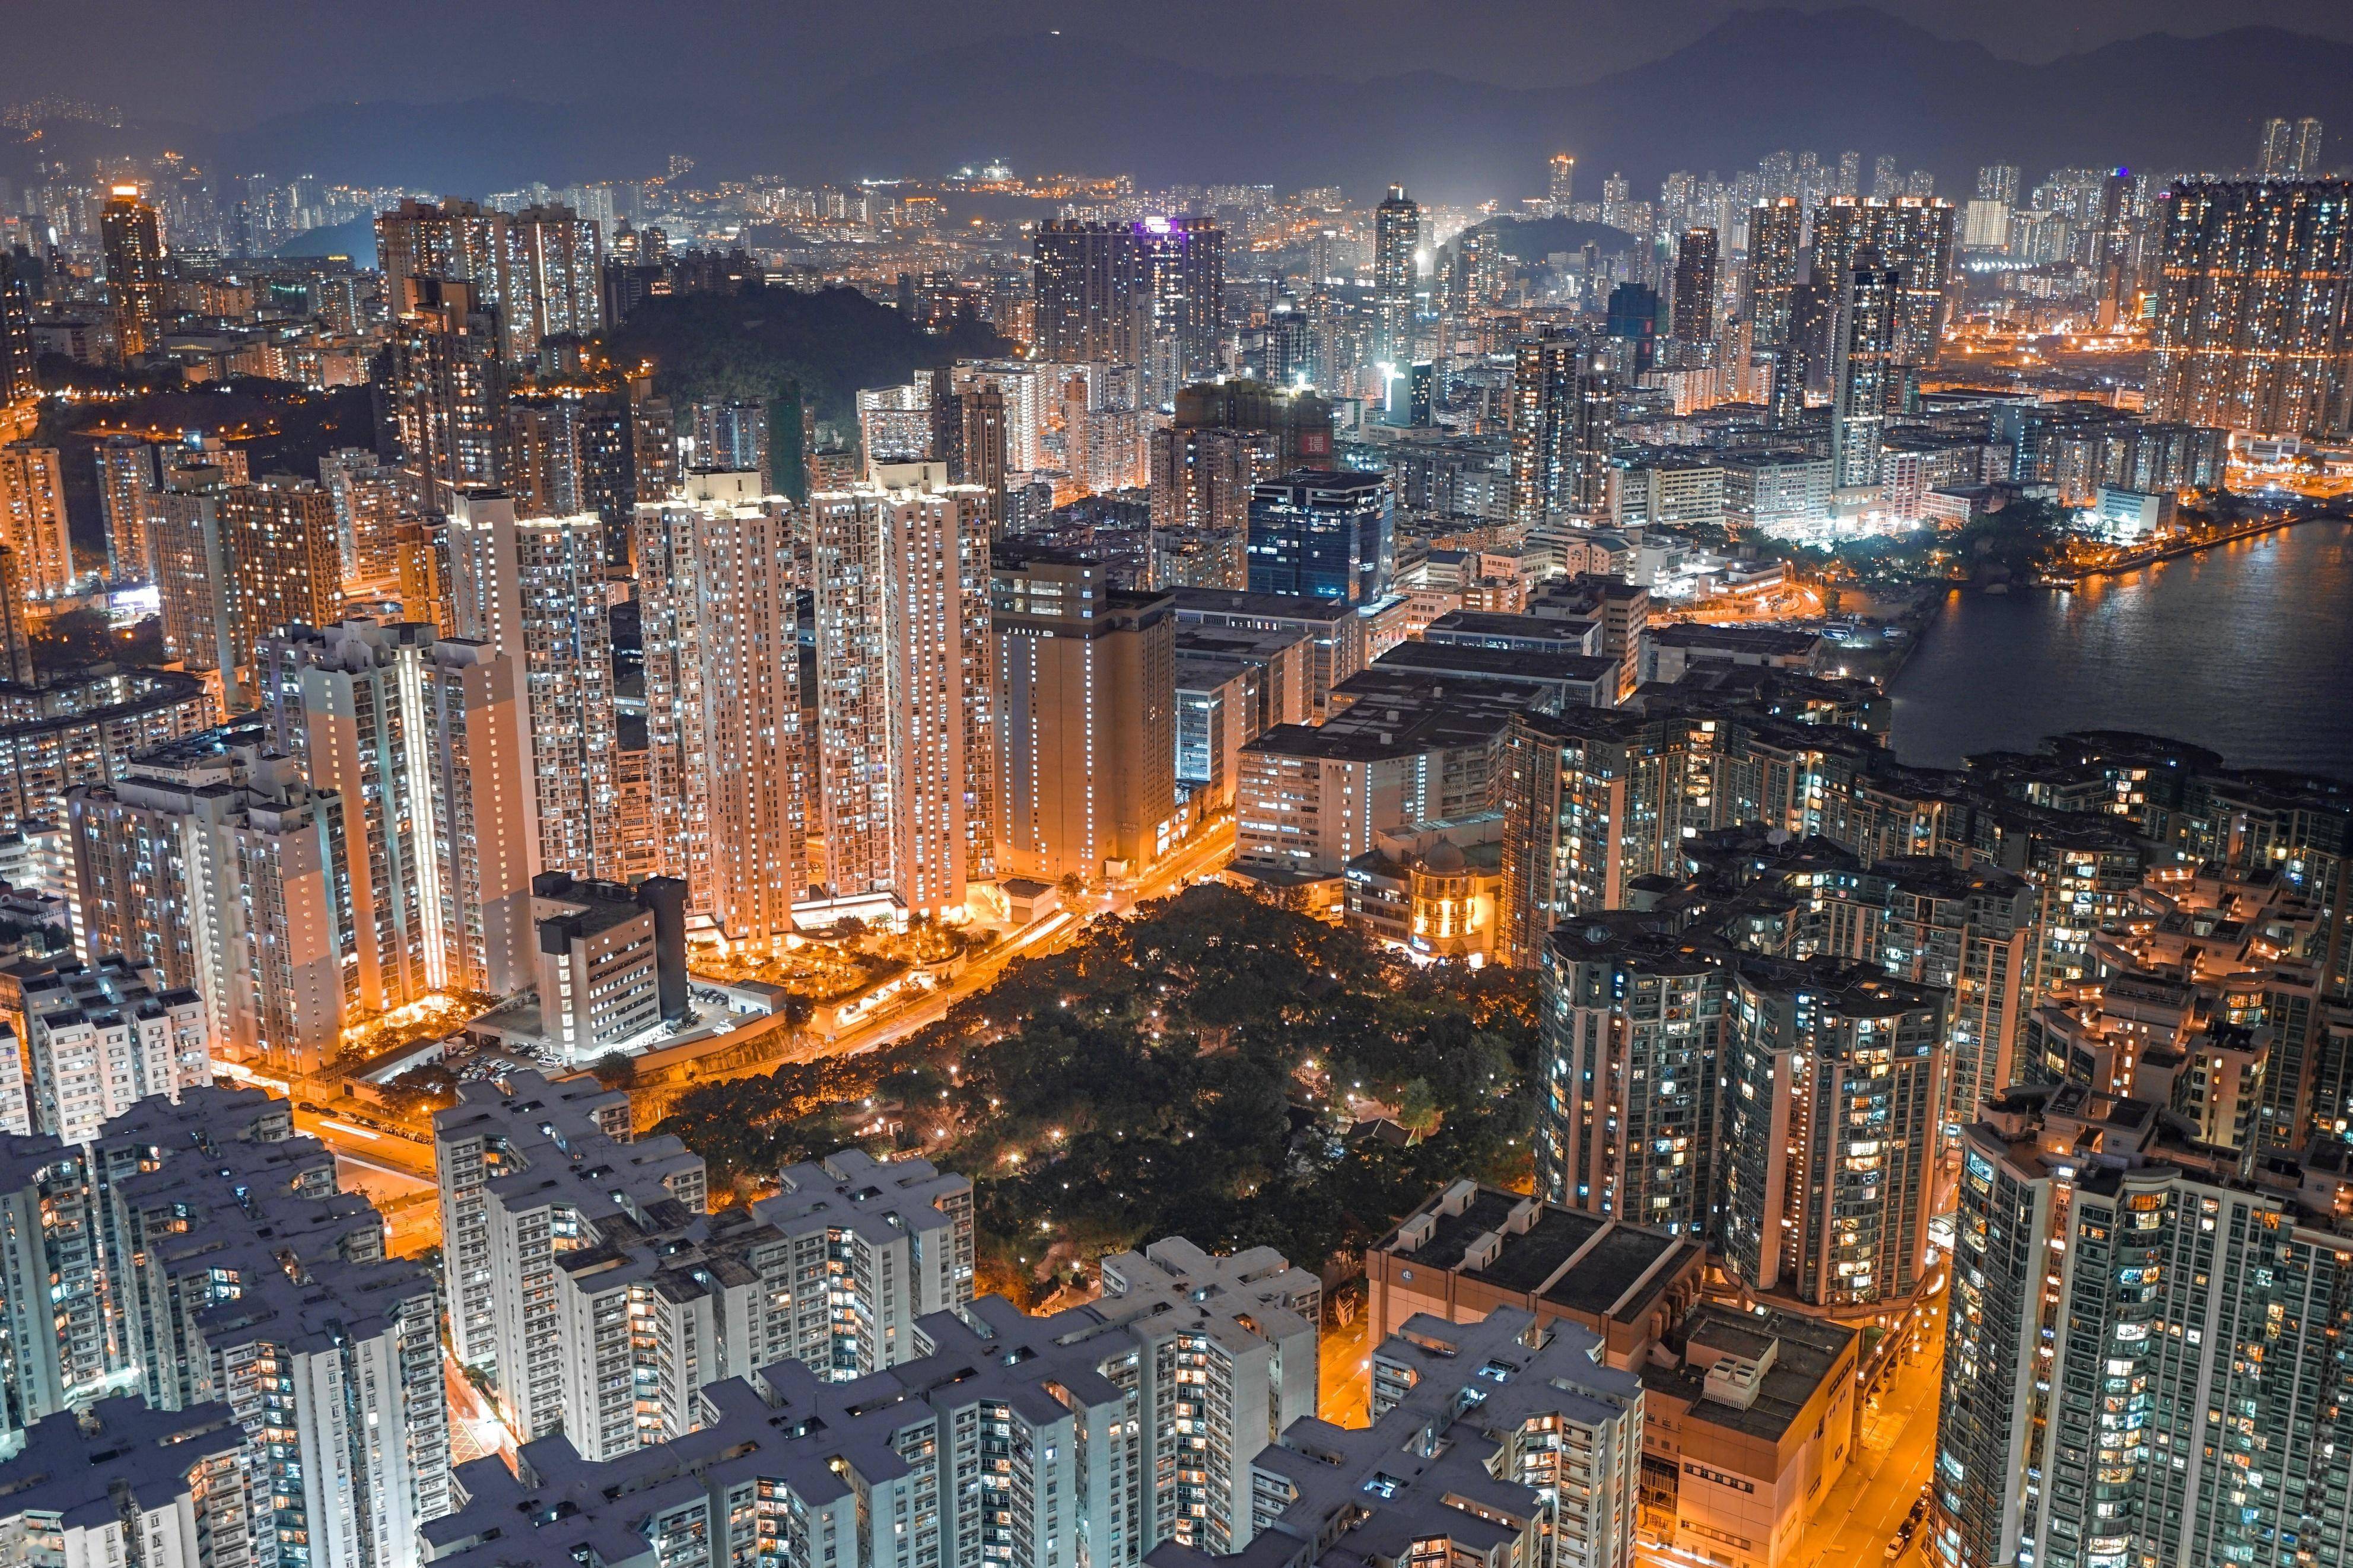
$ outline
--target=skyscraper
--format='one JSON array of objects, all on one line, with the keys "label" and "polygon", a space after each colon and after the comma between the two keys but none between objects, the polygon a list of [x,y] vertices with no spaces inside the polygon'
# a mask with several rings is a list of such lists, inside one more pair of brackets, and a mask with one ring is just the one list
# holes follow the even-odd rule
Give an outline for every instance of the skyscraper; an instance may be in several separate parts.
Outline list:
[{"label": "skyscraper", "polygon": [[997,552],[989,567],[997,749],[996,827],[1000,873],[1053,882],[1069,873],[1092,883],[1135,876],[1155,860],[1175,831],[1174,609],[1167,595],[1115,589],[1100,562],[1074,552],[1019,549]]},{"label": "skyscraper", "polygon": [[614,772],[617,747],[610,624],[604,574],[603,523],[593,513],[559,518],[518,519],[513,499],[501,491],[475,489],[458,494],[448,532],[454,623],[460,638],[480,641],[513,660],[522,686],[527,820],[538,847],[536,870],[615,880],[625,860]]},{"label": "skyscraper", "polygon": [[1981,167],[1978,170],[1975,195],[1978,199],[1995,202],[2005,207],[2017,206],[2021,172],[2017,165],[1995,164]]},{"label": "skyscraper", "polygon": [[1253,487],[1250,499],[1248,552],[1250,592],[1336,600],[1355,605],[1372,605],[1388,593],[1395,571],[1394,496],[1387,475],[1352,471],[1302,469]]},{"label": "skyscraper", "polygon": [[1878,485],[1883,459],[1883,436],[1892,397],[1897,394],[1896,332],[1904,275],[1897,271],[1864,266],[1844,275],[1839,311],[1833,323],[1831,454],[1833,484],[1841,488]]},{"label": "skyscraper", "polygon": [[528,360],[546,337],[590,335],[602,328],[600,226],[563,205],[533,205],[503,217],[499,226],[501,316],[510,360]]},{"label": "skyscraper", "polygon": [[536,973],[531,888],[539,868],[520,661],[484,643],[445,638],[435,645],[421,674],[421,697],[433,807],[430,850],[439,910],[439,984],[504,996],[531,983]]},{"label": "skyscraper", "polygon": [[126,585],[153,581],[149,538],[159,497],[155,447],[142,437],[129,434],[107,437],[95,449],[101,509],[106,527],[111,580]]},{"label": "skyscraper", "polygon": [[309,481],[273,477],[254,484],[228,486],[218,499],[219,574],[212,595],[230,669],[245,685],[260,640],[294,626],[322,626],[339,619],[342,603],[341,573],[333,504],[324,489]]},{"label": "skyscraper", "polygon": [[1547,1201],[1684,1235],[1709,1236],[1716,1166],[1717,1085],[1725,1016],[1726,983],[1722,957],[1607,913],[1576,919],[1556,928],[1542,950],[1540,1020],[1545,1033],[1536,1137],[1537,1191]]},{"label": "skyscraper", "polygon": [[818,752],[824,802],[825,888],[837,900],[888,895],[909,911],[935,912],[964,904],[969,880],[986,877],[994,851],[991,807],[994,741],[990,705],[986,497],[976,487],[892,488],[869,484],[810,497],[819,721]]},{"label": "skyscraper", "polygon": [[472,283],[418,277],[408,281],[404,309],[393,324],[385,356],[385,395],[398,437],[407,487],[417,507],[427,512],[449,512],[461,489],[495,487],[502,481],[507,435],[506,386],[499,313],[485,303]]},{"label": "skyscraper", "polygon": [[2342,1348],[2353,1330],[2353,1256],[2327,1192],[2295,1187],[2301,1167],[2257,1163],[2253,1181],[2165,1109],[2068,1084],[2012,1088],[1989,1100],[1963,1134],[1952,1286],[1934,1469],[1931,1555],[1950,1568],[1985,1568],[2031,1560],[2052,1568],[2085,1568],[2101,1562],[2253,1563],[2288,1534],[2315,1541],[2319,1563],[2340,1555],[2329,1528],[2353,1473]]},{"label": "skyscraper", "polygon": [[353,805],[343,822],[348,849],[349,924],[358,1009],[371,1015],[399,1007],[448,984],[441,865],[433,845],[437,810],[432,730],[423,700],[425,670],[433,658],[438,632],[427,623],[383,625],[361,619],[278,631],[261,639],[255,654],[256,683],[279,750],[301,760],[313,784]]},{"label": "skyscraper", "polygon": [[1608,510],[1610,443],[1614,418],[1610,379],[1585,339],[1549,331],[1520,340],[1515,345],[1511,408],[1511,516],[1514,522],[1533,525],[1548,521],[1556,511],[1597,518]]},{"label": "skyscraper", "polygon": [[155,209],[141,199],[137,186],[116,185],[102,210],[100,218],[109,299],[116,312],[121,352],[126,360],[136,360],[161,345],[162,316],[165,281],[163,248]]},{"label": "skyscraper", "polygon": [[1408,371],[1414,357],[1414,306],[1420,208],[1408,197],[1404,186],[1393,184],[1375,212],[1373,265],[1373,306],[1375,316],[1374,362]]},{"label": "skyscraper", "polygon": [[2158,418],[2267,434],[2335,434],[2344,430],[2348,345],[2347,319],[2353,281],[2353,183],[2187,183],[2160,196],[2155,219],[2161,268],[2148,396],[2150,409]]},{"label": "skyscraper", "polygon": [[1947,311],[1955,239],[1955,211],[1948,202],[1900,195],[1891,201],[1832,199],[1814,214],[1812,281],[1831,288],[1834,299],[1848,271],[1865,266],[1896,269],[1905,275],[1897,315],[1895,357],[1902,363],[1923,367],[1936,359]]},{"label": "skyscraper", "polygon": [[260,1059],[280,1069],[311,1070],[339,1051],[342,1026],[357,1010],[357,964],[347,966],[350,871],[345,801],[309,785],[301,763],[277,752],[267,723],[248,721],[140,753],[115,783],[69,791],[66,808],[87,943],[92,952],[119,953],[157,972],[165,986],[193,986],[207,1005],[211,1035],[230,1059]]},{"label": "skyscraper", "polygon": [[35,344],[31,331],[32,295],[29,281],[17,269],[32,266],[0,250],[0,429],[11,428],[17,409],[39,396]]},{"label": "skyscraper", "polygon": [[2267,119],[2263,128],[2258,170],[2259,177],[2265,180],[2302,180],[2320,178],[2322,173],[2323,125],[2319,119],[2306,117],[2292,123],[2284,118]]},{"label": "skyscraper", "polygon": [[1696,227],[1684,232],[1678,251],[1674,277],[1671,336],[1680,345],[1712,343],[1715,334],[1717,268],[1717,234],[1713,228]]},{"label": "skyscraper", "polygon": [[638,507],[636,548],[659,873],[685,880],[689,918],[707,921],[732,942],[767,942],[793,931],[792,907],[808,887],[806,848],[807,756],[803,732],[793,514],[788,502],[762,496],[754,471],[696,470],[680,498]]},{"label": "skyscraper", "polygon": [[396,590],[398,576],[398,532],[402,521],[399,469],[365,448],[343,448],[320,458],[320,482],[330,497],[334,511],[340,567],[346,594]]},{"label": "skyscraper", "polygon": [[1037,347],[1041,358],[1065,363],[1135,363],[1134,322],[1132,304],[1135,267],[1134,230],[1126,226],[1055,218],[1040,225],[1035,239],[1033,267]]},{"label": "skyscraper", "polygon": [[1907,1297],[1920,1281],[1937,1148],[1936,1088],[1945,999],[1943,993],[1822,959],[1802,963],[1743,958],[1732,966],[1725,999],[1721,1244],[1732,1276],[1747,1291],[1787,1295],[1812,1307],[1851,1307]]},{"label": "skyscraper", "polygon": [[[1141,327],[1134,361],[1141,367],[1166,364],[1164,374],[1148,378],[1148,394],[1155,403],[1173,397],[1178,386],[1222,372],[1221,342],[1224,300],[1224,234],[1209,219],[1196,217],[1148,217],[1135,227],[1140,313],[1148,327]],[[1148,353],[1145,336],[1159,347]]]},{"label": "skyscraper", "polygon": [[1568,216],[1572,205],[1576,162],[1573,156],[1560,153],[1551,159],[1549,172],[1548,204],[1555,216]]},{"label": "skyscraper", "polygon": [[23,592],[33,599],[49,599],[71,592],[76,574],[69,532],[63,476],[58,449],[14,444],[0,447],[0,543],[15,552]]},{"label": "skyscraper", "polygon": [[[1146,366],[1148,379],[1167,383],[1155,390],[1165,400],[1187,380],[1219,371],[1223,287],[1223,232],[1207,218],[1155,216],[1123,225],[1054,219],[1040,226],[1035,240],[1033,267],[1038,356],[1050,361]],[[1155,376],[1147,369],[1156,359],[1164,368]]]}]

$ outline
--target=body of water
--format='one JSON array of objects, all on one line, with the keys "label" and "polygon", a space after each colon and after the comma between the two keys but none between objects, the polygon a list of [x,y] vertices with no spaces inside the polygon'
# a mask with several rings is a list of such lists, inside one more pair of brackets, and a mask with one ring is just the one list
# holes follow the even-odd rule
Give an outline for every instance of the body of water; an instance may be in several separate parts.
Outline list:
[{"label": "body of water", "polygon": [[1954,766],[1974,752],[2033,749],[2044,735],[2075,729],[2123,729],[2170,736],[2219,752],[2232,765],[2295,769],[2353,778],[2353,524],[2320,521],[2082,585],[2071,592],[2019,588],[2007,595],[1955,593],[1894,685],[1893,749],[1907,763]]}]

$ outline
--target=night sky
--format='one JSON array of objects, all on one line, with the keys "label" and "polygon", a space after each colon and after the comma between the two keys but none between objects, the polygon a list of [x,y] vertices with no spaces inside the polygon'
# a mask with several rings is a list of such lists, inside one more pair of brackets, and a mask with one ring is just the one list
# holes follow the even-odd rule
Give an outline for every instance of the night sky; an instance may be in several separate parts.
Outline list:
[{"label": "night sky", "polygon": [[[1581,81],[1658,58],[1699,37],[1739,7],[1726,0],[899,0],[884,5],[812,5],[801,0],[5,0],[0,10],[0,101],[53,93],[135,106],[143,117],[227,129],[339,97],[435,101],[496,94],[537,100],[608,94],[796,93],[955,44],[1062,27],[1155,57],[1223,73],[1276,69],[1365,78],[1427,68],[1508,86],[1545,87]],[[2041,61],[2151,31],[2194,35],[2254,23],[2353,41],[2353,6],[2343,0],[1876,0],[1876,7],[1949,37],[1973,39],[2008,58]]]}]

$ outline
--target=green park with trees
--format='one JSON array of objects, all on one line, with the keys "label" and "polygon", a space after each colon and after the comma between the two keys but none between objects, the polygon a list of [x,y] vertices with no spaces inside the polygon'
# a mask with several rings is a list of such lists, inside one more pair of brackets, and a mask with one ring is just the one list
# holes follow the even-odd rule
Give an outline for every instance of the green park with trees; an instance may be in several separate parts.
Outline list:
[{"label": "green park with trees", "polygon": [[1089,1270],[1103,1254],[1176,1233],[1219,1250],[1267,1243],[1309,1268],[1362,1247],[1444,1183],[1463,1176],[1523,1186],[1529,1176],[1537,1025],[1530,977],[1501,969],[1419,968],[1363,937],[1209,883],[1092,927],[1069,949],[1015,963],[997,982],[916,1034],[871,1052],[789,1064],[773,1074],[691,1089],[655,1131],[677,1134],[709,1163],[715,1202],[752,1199],[770,1189],[781,1167],[856,1143],[878,1153],[919,1152],[975,1181],[982,1287],[1033,1302]]}]

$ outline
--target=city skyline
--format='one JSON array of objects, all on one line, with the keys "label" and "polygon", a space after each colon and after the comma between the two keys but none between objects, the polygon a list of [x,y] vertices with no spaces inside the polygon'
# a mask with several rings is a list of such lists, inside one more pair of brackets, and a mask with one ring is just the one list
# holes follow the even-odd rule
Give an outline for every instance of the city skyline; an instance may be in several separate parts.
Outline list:
[{"label": "city skyline", "polygon": [[[126,0],[111,53],[85,17],[24,99],[0,62],[0,1564],[214,1568],[2042,1568],[2353,1563],[2353,41],[2261,26],[2151,36],[2178,8],[1937,9],[1473,0],[1441,38],[1413,8],[1155,11],[907,13],[852,38],[833,13],[500,5],[404,54],[329,2],[256,40],[242,12],[202,37]],[[208,135],[144,119],[206,97],[202,63],[237,47],[255,122]],[[129,93],[165,58],[188,87],[128,112],[77,95],[96,63]],[[2309,19],[2306,0],[2252,0],[2199,22]]]}]

